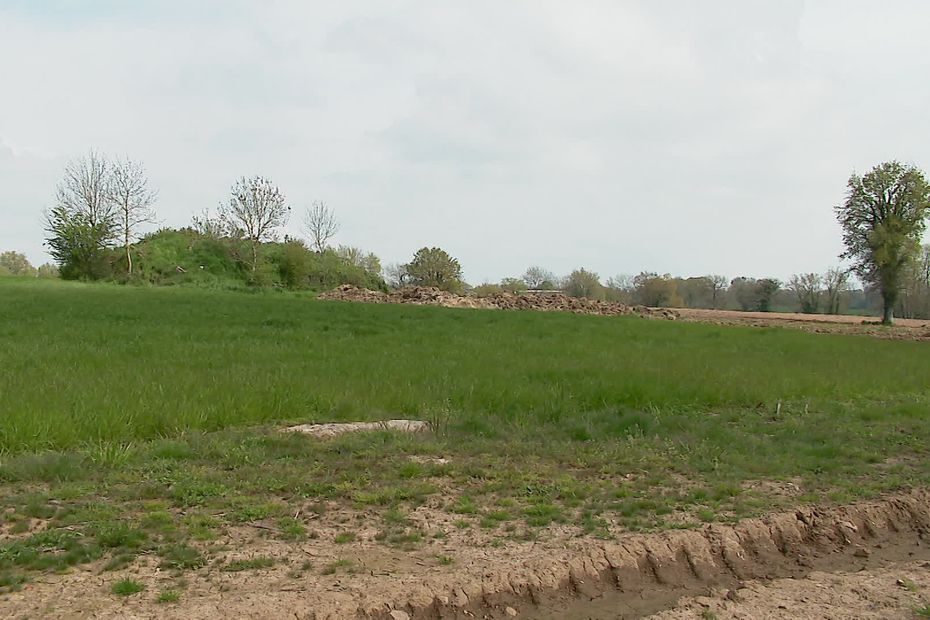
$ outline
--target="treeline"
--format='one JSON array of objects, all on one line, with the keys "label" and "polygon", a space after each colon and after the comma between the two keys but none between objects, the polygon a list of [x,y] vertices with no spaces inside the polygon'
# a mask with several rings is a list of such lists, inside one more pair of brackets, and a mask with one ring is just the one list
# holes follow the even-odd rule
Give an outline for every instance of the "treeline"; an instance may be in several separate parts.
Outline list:
[{"label": "treeline", "polygon": [[[441,248],[421,247],[408,263],[383,266],[376,255],[351,246],[329,246],[340,227],[334,211],[322,202],[314,202],[302,212],[302,238],[279,236],[294,213],[283,192],[266,177],[239,178],[217,210],[193,217],[189,226],[141,234],[142,226],[156,224],[157,191],[151,187],[143,165],[129,159],[111,159],[94,151],[69,163],[57,188],[55,206],[45,213],[46,244],[56,264],[33,268],[21,253],[9,252],[0,255],[0,274],[158,284],[191,283],[321,290],[344,284],[376,289],[414,285],[435,286],[449,291],[484,295],[499,291],[558,290],[574,296],[661,307],[726,308],[754,311],[850,312],[871,313],[880,308],[886,323],[896,316],[930,318],[930,246],[919,246],[930,208],[930,189],[920,169],[895,162],[882,163],[863,176],[850,176],[846,201],[836,209],[847,250],[840,256],[853,262],[849,269],[833,268],[823,273],[795,274],[784,283],[774,278],[727,278],[718,274],[684,278],[650,272],[602,279],[595,273],[581,268],[561,278],[541,267],[531,267],[521,276],[471,287],[463,280],[461,263]],[[850,285],[852,273],[865,284],[860,290]]]}]

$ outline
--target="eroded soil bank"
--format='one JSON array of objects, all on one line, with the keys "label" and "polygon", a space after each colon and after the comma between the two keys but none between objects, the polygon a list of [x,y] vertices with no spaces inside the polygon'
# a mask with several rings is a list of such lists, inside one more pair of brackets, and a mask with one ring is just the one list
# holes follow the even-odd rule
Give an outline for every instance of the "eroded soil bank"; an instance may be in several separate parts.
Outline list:
[{"label": "eroded soil bank", "polygon": [[[172,578],[153,561],[128,568],[125,575],[149,584],[148,593],[121,599],[107,590],[116,575],[92,567],[64,575],[49,575],[0,600],[4,617],[189,618],[217,617],[330,619],[355,618],[536,618],[636,618],[676,607],[662,618],[707,617],[738,617],[737,603],[763,597],[766,580],[814,577],[863,568],[889,571],[888,562],[915,570],[930,559],[930,493],[915,492],[845,507],[805,508],[730,525],[713,524],[701,529],[626,536],[611,542],[572,537],[554,528],[534,542],[500,548],[471,547],[452,540],[459,558],[453,566],[440,566],[419,556],[373,546],[340,547],[339,554],[353,554],[357,571],[327,574],[316,571],[294,574],[302,560],[316,562],[334,552],[317,542],[302,544],[271,540],[229,540],[231,551],[245,558],[255,555],[280,557],[279,568],[264,571],[233,573],[206,568],[190,575],[179,603],[156,604],[157,587]],[[914,588],[902,579],[904,589],[919,599],[920,582],[913,577]],[[837,593],[836,604],[845,600]]]}]

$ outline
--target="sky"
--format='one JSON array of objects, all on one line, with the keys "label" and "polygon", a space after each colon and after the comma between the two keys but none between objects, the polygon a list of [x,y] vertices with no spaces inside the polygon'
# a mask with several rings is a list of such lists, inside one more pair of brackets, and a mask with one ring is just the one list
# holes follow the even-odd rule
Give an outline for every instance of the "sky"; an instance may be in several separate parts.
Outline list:
[{"label": "sky", "polygon": [[282,188],[295,215],[283,233],[300,234],[300,213],[317,199],[333,208],[342,225],[335,241],[379,254],[383,263],[406,262],[420,246],[440,246],[461,261],[467,281],[478,283],[519,275],[532,264],[563,274],[581,267],[609,276],[650,271],[686,276],[708,274],[786,277],[836,266],[843,245],[832,207],[842,202],[849,174],[895,158],[930,171],[930,3],[923,0],[679,0],[560,0],[379,1],[109,0],[0,0],[0,250],[23,251],[36,265],[46,261],[42,221],[66,162],[94,150],[143,162],[160,196],[156,205],[160,226],[185,227],[193,216],[224,201],[237,177],[264,174]]}]

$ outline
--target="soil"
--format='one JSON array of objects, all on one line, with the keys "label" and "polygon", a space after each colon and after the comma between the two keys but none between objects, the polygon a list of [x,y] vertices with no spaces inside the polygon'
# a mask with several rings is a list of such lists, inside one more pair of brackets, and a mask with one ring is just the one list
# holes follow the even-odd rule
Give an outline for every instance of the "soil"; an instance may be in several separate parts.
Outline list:
[{"label": "soil", "polygon": [[677,311],[663,308],[649,308],[642,306],[628,306],[622,303],[571,297],[559,292],[496,293],[482,297],[454,294],[432,287],[410,286],[386,293],[345,285],[319,295],[319,299],[373,303],[390,303],[485,309],[559,311],[580,314],[609,316],[626,315],[638,315],[645,318],[673,320],[678,317]]},{"label": "soil", "polygon": [[[317,620],[351,618],[536,618],[632,618],[658,614],[657,618],[795,618],[904,617],[915,607],[926,603],[930,584],[930,493],[919,491],[845,507],[804,508],[729,525],[713,524],[701,529],[621,536],[609,542],[580,537],[570,527],[551,527],[533,542],[509,542],[500,548],[488,544],[490,535],[479,529],[456,530],[440,505],[423,505],[413,514],[423,532],[447,531],[447,538],[429,538],[413,549],[402,551],[377,542],[373,515],[324,511],[313,526],[315,538],[295,543],[272,539],[262,524],[230,530],[221,543],[226,550],[210,566],[183,574],[186,585],[178,585],[178,577],[158,568],[158,558],[144,558],[123,571],[105,572],[93,565],[64,575],[46,575],[26,585],[22,591],[0,597],[0,609],[7,617],[182,618],[303,618]],[[228,561],[261,556],[278,560],[270,569],[224,573]],[[145,592],[121,599],[110,592],[112,582],[129,577],[146,585]],[[157,604],[157,594],[166,589],[181,590],[180,603]],[[347,529],[357,533],[358,541],[337,545],[333,535]],[[332,575],[324,567],[343,560]]]},{"label": "soil", "polygon": [[645,318],[763,327],[789,327],[816,333],[835,333],[867,335],[887,339],[918,340],[930,340],[930,320],[896,319],[895,326],[889,327],[880,325],[875,318],[845,315],[747,312],[741,311],[682,308],[673,309],[626,305],[621,303],[570,297],[556,291],[513,293],[501,292],[482,297],[449,293],[433,287],[407,287],[387,293],[346,285],[321,294],[319,299],[372,303],[393,303],[464,308],[546,311],[558,311],[601,316],[635,315]]},{"label": "soil", "polygon": [[893,327],[880,325],[877,318],[845,315],[746,312],[742,311],[681,308],[677,310],[679,320],[690,322],[701,322],[725,325],[744,325],[762,327],[769,327],[773,326],[795,328],[816,333],[837,333],[866,335],[888,339],[921,340],[930,340],[930,321],[917,319],[896,319]]}]

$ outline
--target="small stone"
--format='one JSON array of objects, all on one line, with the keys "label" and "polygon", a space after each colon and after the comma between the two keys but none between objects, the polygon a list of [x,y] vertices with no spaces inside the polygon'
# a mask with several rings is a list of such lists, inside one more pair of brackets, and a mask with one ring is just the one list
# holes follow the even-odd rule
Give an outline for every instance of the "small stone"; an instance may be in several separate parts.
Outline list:
[{"label": "small stone", "polygon": [[392,610],[389,615],[392,620],[410,620],[410,615],[404,611],[398,610]]},{"label": "small stone", "polygon": [[856,557],[862,558],[866,558],[870,556],[870,553],[867,549],[863,548],[859,548],[854,551],[853,555]]},{"label": "small stone", "polygon": [[725,598],[728,600],[736,602],[739,599],[739,595],[737,591],[733,589],[730,589],[726,594]]},{"label": "small stone", "polygon": [[510,617],[515,617],[519,614],[515,608],[509,606],[505,608],[505,614]]}]

